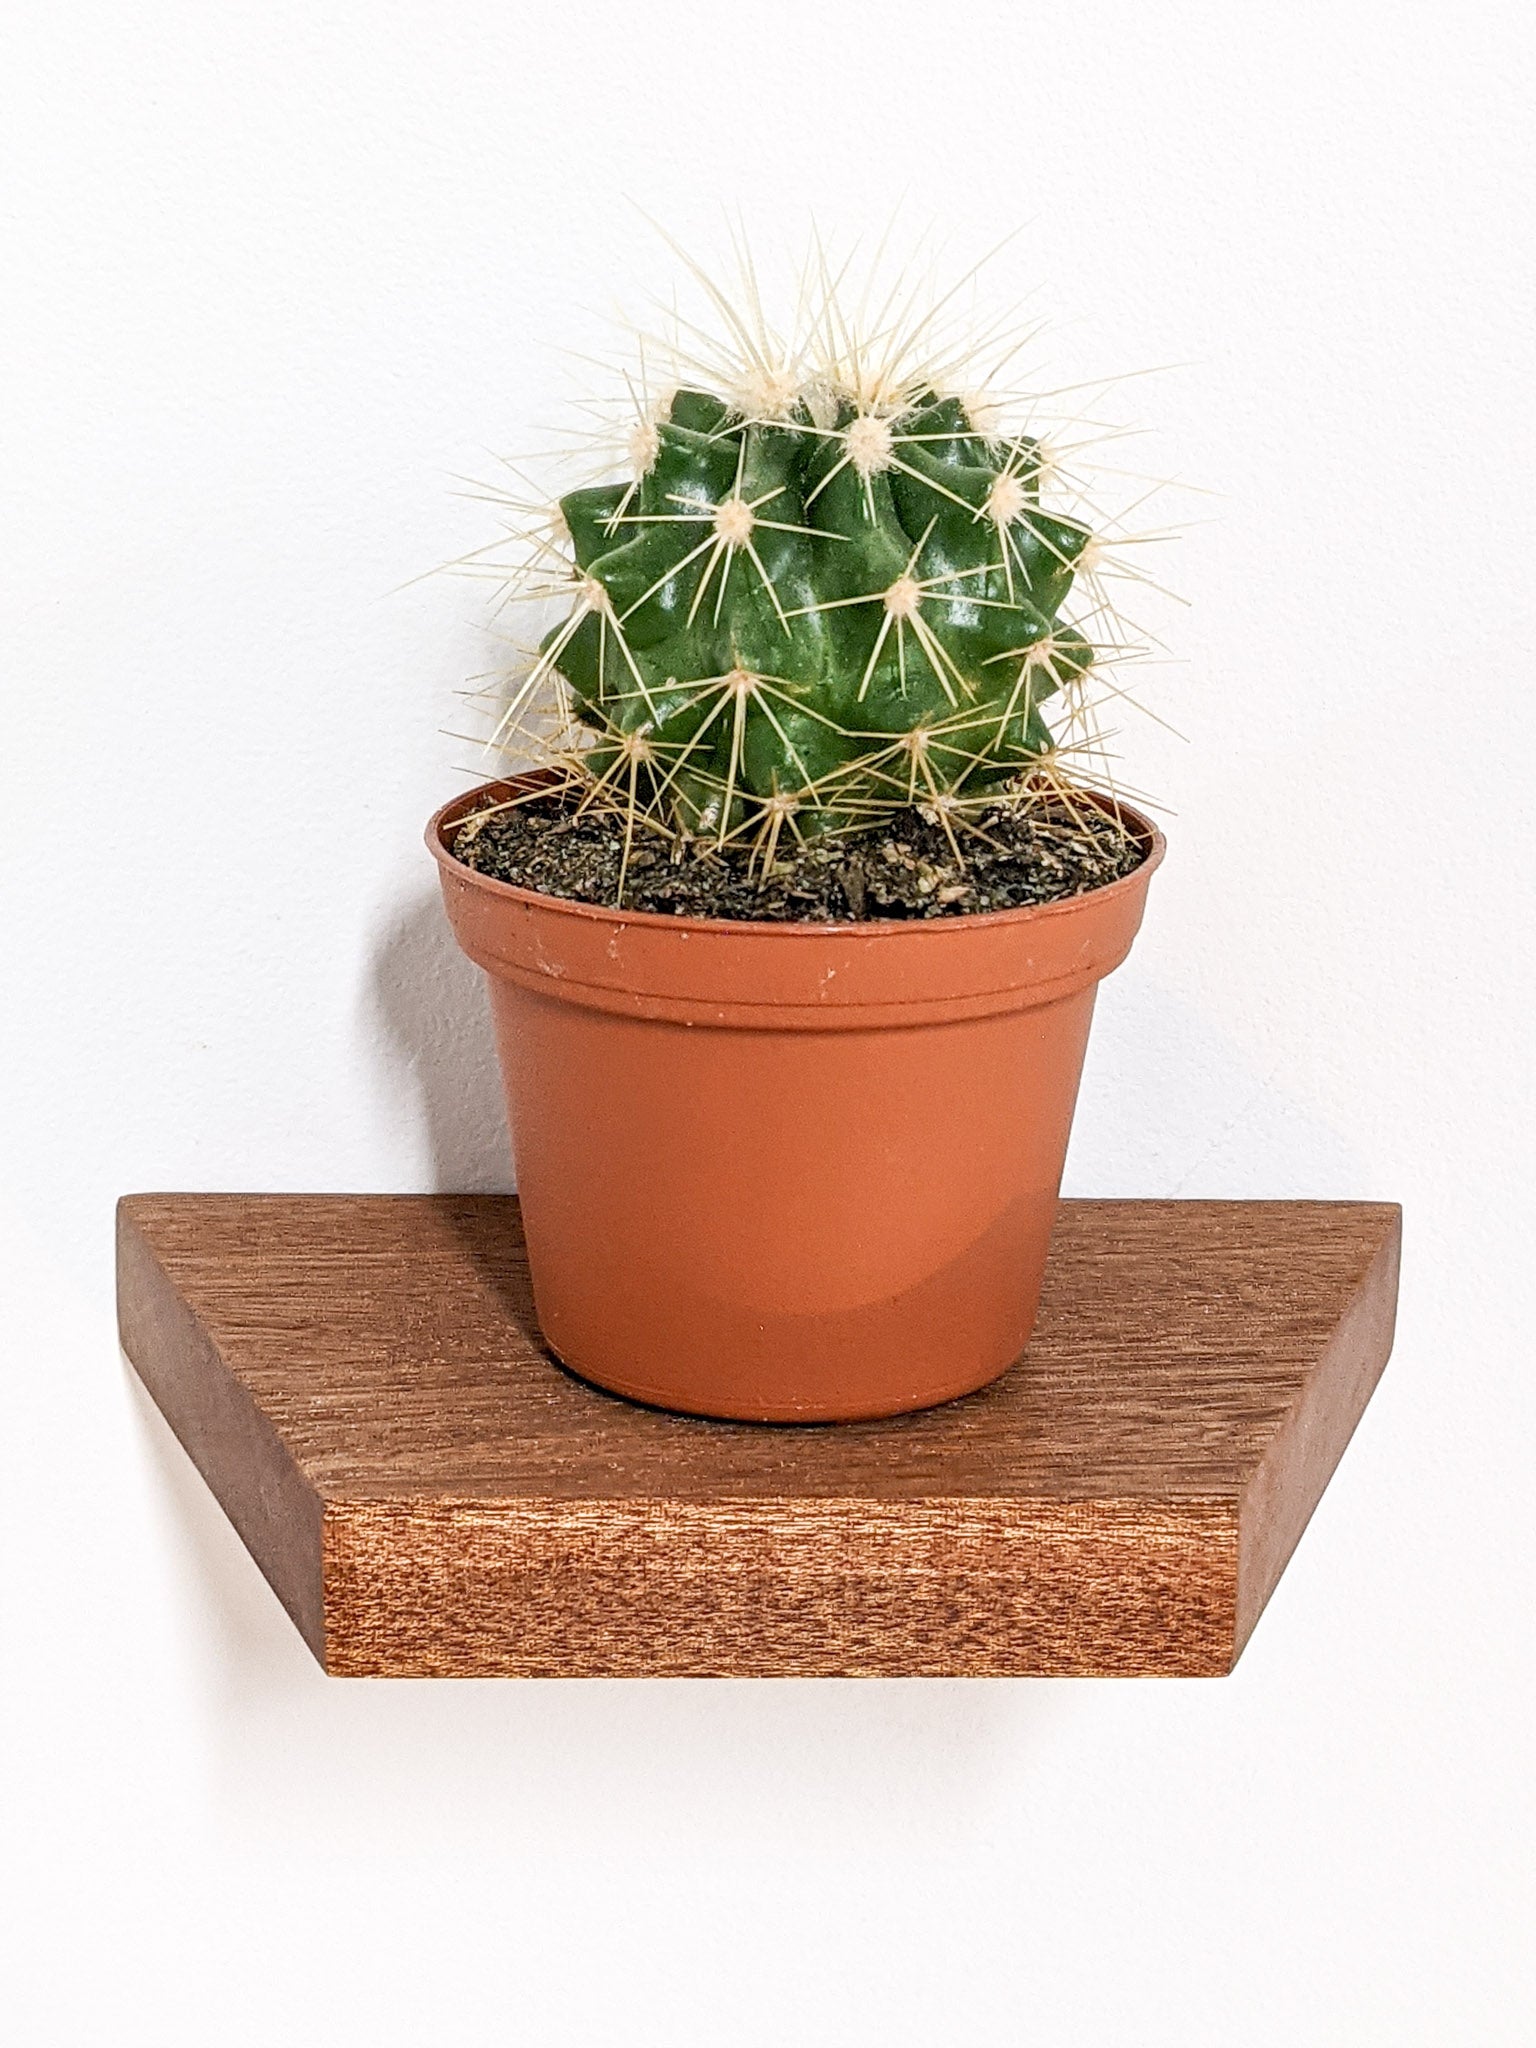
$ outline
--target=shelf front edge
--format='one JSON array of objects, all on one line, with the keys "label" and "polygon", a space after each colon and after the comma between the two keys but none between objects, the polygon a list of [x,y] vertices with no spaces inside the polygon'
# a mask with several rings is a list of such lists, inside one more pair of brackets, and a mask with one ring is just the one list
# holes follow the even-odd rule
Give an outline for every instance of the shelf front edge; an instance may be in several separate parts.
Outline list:
[{"label": "shelf front edge", "polygon": [[327,1670],[349,1676],[740,1676],[1225,1675],[1236,1646],[1238,1522],[1235,1497],[1046,1501],[1031,1498],[647,1500],[330,1502],[324,1527]]}]

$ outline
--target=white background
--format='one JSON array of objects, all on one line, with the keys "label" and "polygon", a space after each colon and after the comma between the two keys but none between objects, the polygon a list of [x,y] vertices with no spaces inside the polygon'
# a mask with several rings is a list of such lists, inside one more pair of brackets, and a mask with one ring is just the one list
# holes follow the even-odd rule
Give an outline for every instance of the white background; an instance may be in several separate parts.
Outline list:
[{"label": "white background", "polygon": [[[5,906],[4,1531],[5,2031],[21,2048],[495,2041],[585,2043],[1500,2044],[1531,2040],[1531,1344],[1533,587],[1532,26],[1522,6],[879,5],[333,4],[54,5],[14,15],[0,93]],[[126,1188],[408,1189],[499,1185],[507,1169],[478,990],[445,941],[419,828],[463,778],[452,690],[486,663],[478,587],[443,579],[387,593],[488,532],[447,479],[528,447],[567,400],[557,356],[619,286],[669,287],[676,268],[624,203],[633,197],[708,254],[726,201],[765,237],[881,227],[902,198],[968,255],[1023,222],[999,288],[1038,284],[1059,379],[1178,362],[1128,390],[1160,464],[1209,489],[1163,571],[1191,601],[1155,698],[1190,741],[1128,727],[1131,778],[1167,804],[1172,848],[1136,955],[1103,996],[1068,1183],[1075,1192],[1399,1197],[1408,1211],[1401,1339],[1387,1378],[1236,1676],[1228,1682],[353,1684],[325,1681],[119,1361],[111,1322],[110,1203]]]}]

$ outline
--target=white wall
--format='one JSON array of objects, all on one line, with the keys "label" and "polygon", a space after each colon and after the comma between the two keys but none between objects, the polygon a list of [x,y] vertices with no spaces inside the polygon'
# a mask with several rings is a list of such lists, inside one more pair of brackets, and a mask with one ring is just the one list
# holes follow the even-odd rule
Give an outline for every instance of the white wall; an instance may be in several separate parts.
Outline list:
[{"label": "white wall", "polygon": [[[13,17],[0,96],[6,841],[4,1562],[7,2034],[24,2048],[513,2040],[546,2043],[1438,2044],[1529,2040],[1531,1219],[1532,587],[1532,25],[1514,5],[913,5],[319,4],[53,5]],[[1236,1675],[1229,1683],[354,1684],[325,1681],[118,1361],[111,1321],[110,1202],[122,1189],[486,1187],[507,1170],[476,987],[443,938],[419,827],[460,776],[450,691],[485,662],[475,586],[400,581],[485,537],[484,510],[449,497],[448,475],[527,446],[563,399],[550,345],[584,334],[615,281],[669,281],[626,196],[709,250],[724,200],[761,228],[882,224],[903,192],[972,250],[1023,220],[1009,278],[1040,283],[1062,378],[1179,361],[1133,394],[1162,462],[1215,492],[1166,570],[1192,601],[1158,700],[1192,743],[1128,729],[1134,774],[1177,814],[1143,942],[1103,1001],[1069,1181],[1076,1192],[1396,1196],[1409,1212],[1401,1339],[1386,1382]]]}]

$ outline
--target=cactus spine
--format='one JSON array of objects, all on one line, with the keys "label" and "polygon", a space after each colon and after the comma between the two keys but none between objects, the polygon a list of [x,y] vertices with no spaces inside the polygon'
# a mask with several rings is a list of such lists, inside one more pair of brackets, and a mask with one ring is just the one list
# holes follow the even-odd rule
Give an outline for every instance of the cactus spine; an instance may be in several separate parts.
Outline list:
[{"label": "cactus spine", "polygon": [[[1067,772],[1066,757],[1092,737],[1089,681],[1122,646],[1097,577],[1103,546],[1084,520],[1050,507],[1051,456],[1040,438],[995,426],[987,403],[958,393],[887,334],[861,347],[826,289],[807,345],[781,352],[730,320],[747,341],[734,373],[686,377],[631,436],[632,474],[574,490],[560,499],[556,544],[544,540],[531,594],[566,607],[508,693],[498,742],[559,764],[586,796],[666,834],[753,842],[770,860],[780,837],[861,831],[900,807],[923,804],[958,826],[1000,797],[1029,802],[1095,776]],[[1091,599],[1075,624],[1065,615],[1076,586],[1088,585]]]}]

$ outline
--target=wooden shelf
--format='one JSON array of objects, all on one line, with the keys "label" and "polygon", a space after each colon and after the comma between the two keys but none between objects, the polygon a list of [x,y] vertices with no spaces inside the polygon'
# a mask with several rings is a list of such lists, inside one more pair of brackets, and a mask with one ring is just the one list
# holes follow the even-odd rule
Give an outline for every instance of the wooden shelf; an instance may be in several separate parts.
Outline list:
[{"label": "wooden shelf", "polygon": [[119,1208],[119,1317],[127,1355],[326,1671],[344,1676],[1223,1674],[1233,1666],[1357,1423],[1391,1348],[1401,1219],[1394,1205],[1345,1203],[1064,1202],[1036,1336],[1025,1358],[996,1386],[945,1408],[887,1422],[792,1429],[707,1422],[647,1411],[589,1388],[552,1362],[536,1334],[516,1202],[509,1198],[134,1195]]}]

